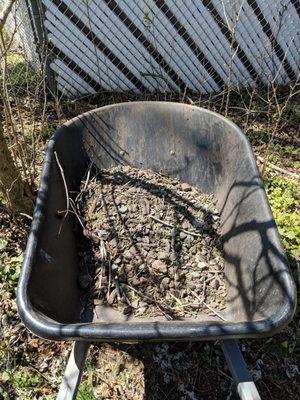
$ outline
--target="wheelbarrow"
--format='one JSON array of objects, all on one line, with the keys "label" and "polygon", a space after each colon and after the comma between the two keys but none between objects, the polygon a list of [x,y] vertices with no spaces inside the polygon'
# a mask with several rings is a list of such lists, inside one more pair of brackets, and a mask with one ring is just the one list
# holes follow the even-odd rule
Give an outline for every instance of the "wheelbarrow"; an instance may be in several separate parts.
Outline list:
[{"label": "wheelbarrow", "polygon": [[[241,399],[259,399],[259,395],[246,366],[236,340],[240,338],[257,338],[275,334],[289,322],[295,310],[295,288],[251,148],[245,136],[235,124],[214,112],[189,105],[165,102],[132,102],[103,107],[76,117],[58,129],[48,144],[33,219],[18,287],[18,309],[24,323],[31,332],[45,339],[75,342],[57,399],[71,399],[75,398],[84,364],[86,352],[91,342],[180,341],[218,340],[219,339]],[[80,298],[78,282],[78,256],[74,231],[75,217],[70,212],[62,223],[56,210],[65,210],[67,198],[77,191],[90,163],[100,168],[107,168],[120,164],[149,169],[167,174],[199,187],[205,192],[215,194],[221,218],[227,288],[226,308],[213,317],[201,312],[197,318],[167,321],[162,317],[155,320],[133,317],[116,318],[108,313],[103,317],[101,311],[86,313]]]}]

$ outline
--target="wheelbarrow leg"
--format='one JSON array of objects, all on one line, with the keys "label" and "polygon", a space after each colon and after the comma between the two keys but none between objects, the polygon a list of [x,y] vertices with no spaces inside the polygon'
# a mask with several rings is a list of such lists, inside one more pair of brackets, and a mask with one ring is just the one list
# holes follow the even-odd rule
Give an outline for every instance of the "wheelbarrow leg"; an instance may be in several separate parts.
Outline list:
[{"label": "wheelbarrow leg", "polygon": [[232,339],[228,340],[221,341],[221,346],[223,351],[230,370],[231,374],[236,385],[239,396],[242,400],[259,400],[261,399],[254,382],[248,370],[242,354],[239,348],[237,341]]},{"label": "wheelbarrow leg", "polygon": [[85,363],[86,358],[90,344],[90,342],[76,341],[73,346],[66,368],[64,376],[56,400],[72,400],[76,399],[77,391],[79,386]]}]

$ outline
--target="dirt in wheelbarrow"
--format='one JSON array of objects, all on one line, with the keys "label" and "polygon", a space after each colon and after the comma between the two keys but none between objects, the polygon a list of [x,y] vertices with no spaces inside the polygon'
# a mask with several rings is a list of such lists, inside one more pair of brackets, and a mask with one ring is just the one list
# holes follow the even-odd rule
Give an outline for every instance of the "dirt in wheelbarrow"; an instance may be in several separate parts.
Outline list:
[{"label": "dirt in wheelbarrow", "polygon": [[225,309],[226,288],[223,271],[224,267],[220,229],[220,220],[214,197],[204,193],[186,183],[149,170],[143,170],[125,166],[100,171],[92,177],[89,172],[81,185],[81,190],[76,199],[77,211],[83,233],[79,243],[80,274],[79,281],[83,297],[93,306],[108,305],[125,315],[148,318],[162,316],[168,319],[177,319],[196,316],[200,311],[223,318],[218,311]]}]

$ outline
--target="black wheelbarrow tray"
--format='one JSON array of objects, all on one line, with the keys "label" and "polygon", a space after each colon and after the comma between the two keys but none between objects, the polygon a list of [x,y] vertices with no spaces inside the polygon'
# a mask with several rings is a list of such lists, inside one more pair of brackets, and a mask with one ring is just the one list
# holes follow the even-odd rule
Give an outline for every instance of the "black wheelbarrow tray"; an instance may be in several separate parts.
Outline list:
[{"label": "black wheelbarrow tray", "polygon": [[[251,148],[243,133],[232,122],[217,114],[207,110],[182,104],[163,102],[133,102],[103,107],[84,114],[73,119],[59,128],[50,141],[46,153],[37,200],[18,289],[18,305],[20,314],[28,329],[42,338],[54,340],[93,341],[133,341],[208,340],[242,338],[255,338],[273,334],[283,328],[291,319],[295,308],[295,288]],[[76,192],[91,162],[99,168],[106,168],[121,164],[126,164],[141,168],[148,168],[175,176],[216,196],[221,217],[225,259],[225,275],[228,293],[225,310],[220,313],[223,318],[200,313],[197,318],[171,321],[166,321],[164,317],[150,320],[130,317],[118,318],[108,312],[86,316],[83,312],[78,285],[78,258],[74,231],[75,217],[70,212],[63,222],[57,215],[57,210],[66,210],[66,185],[70,194]]]}]

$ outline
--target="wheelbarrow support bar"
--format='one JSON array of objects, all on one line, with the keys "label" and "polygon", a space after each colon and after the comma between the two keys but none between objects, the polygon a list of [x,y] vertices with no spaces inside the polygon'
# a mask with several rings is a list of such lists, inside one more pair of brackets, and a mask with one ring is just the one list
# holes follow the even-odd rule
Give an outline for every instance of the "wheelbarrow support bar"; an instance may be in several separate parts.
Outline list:
[{"label": "wheelbarrow support bar", "polygon": [[237,391],[241,400],[260,400],[261,398],[259,394],[251,376],[248,370],[242,354],[239,348],[238,344],[236,340],[230,339],[232,340],[225,340],[221,341],[221,346],[230,370],[231,374],[236,385]]},{"label": "wheelbarrow support bar", "polygon": [[81,378],[84,368],[86,358],[90,344],[90,342],[76,341],[73,346],[67,365],[57,398],[55,400],[75,400],[80,382]]},{"label": "wheelbarrow support bar", "polygon": [[[230,369],[234,381],[236,385],[237,391],[241,400],[261,400],[260,396],[250,374],[249,373],[243,357],[236,340],[225,340],[221,342],[221,346]],[[56,400],[75,400],[83,371],[87,354],[90,344],[89,342],[76,341],[71,352],[68,362],[63,380]]]}]

